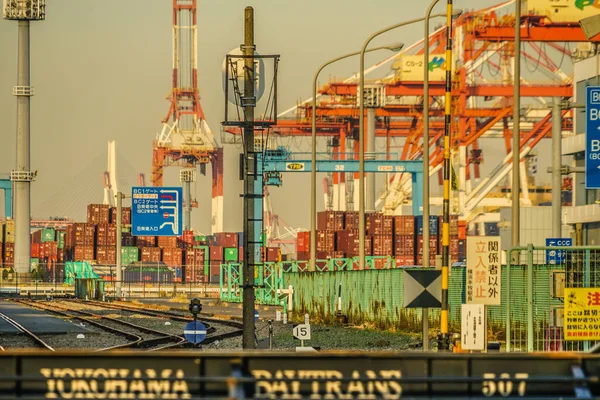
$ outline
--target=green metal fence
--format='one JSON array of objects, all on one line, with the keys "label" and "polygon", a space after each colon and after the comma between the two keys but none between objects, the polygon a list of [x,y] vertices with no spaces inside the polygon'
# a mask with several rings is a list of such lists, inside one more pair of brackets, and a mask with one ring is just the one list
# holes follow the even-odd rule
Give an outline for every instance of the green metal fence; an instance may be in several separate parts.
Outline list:
[{"label": "green metal fence", "polygon": [[[264,262],[257,270],[255,274],[255,289],[256,303],[266,305],[281,305],[286,307],[287,303],[284,299],[288,296],[282,292],[283,286],[283,272],[281,263],[269,262]],[[220,283],[220,297],[221,301],[232,302],[242,302],[243,294],[243,263],[233,263],[221,264]]]},{"label": "green metal fence", "polygon": [[507,255],[511,270],[515,271],[502,290],[511,300],[503,305],[506,321],[507,351],[586,351],[593,342],[585,341],[563,341],[564,288],[583,287],[600,287],[600,247],[550,247],[530,245],[511,249]]}]

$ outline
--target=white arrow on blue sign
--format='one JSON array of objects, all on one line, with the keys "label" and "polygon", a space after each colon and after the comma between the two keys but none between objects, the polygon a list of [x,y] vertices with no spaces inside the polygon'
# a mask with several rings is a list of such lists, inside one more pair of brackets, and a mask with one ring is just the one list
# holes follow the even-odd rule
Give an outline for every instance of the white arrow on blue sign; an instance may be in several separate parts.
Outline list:
[{"label": "white arrow on blue sign", "polygon": [[190,321],[184,329],[184,335],[187,341],[191,343],[196,344],[201,343],[205,339],[207,331],[205,325],[200,321]]},{"label": "white arrow on blue sign", "polygon": [[591,86],[587,88],[586,113],[586,145],[585,174],[585,187],[588,189],[600,189],[600,87],[596,86]]}]

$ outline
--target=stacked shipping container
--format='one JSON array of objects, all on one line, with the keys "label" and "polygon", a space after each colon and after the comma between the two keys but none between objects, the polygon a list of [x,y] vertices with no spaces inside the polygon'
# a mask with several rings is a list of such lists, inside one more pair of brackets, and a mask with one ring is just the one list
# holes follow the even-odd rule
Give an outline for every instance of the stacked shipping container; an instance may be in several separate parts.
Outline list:
[{"label": "stacked shipping container", "polygon": [[[380,213],[366,213],[365,218],[365,256],[395,256],[397,266],[423,265],[423,216],[387,216]],[[358,226],[359,221],[357,212],[326,211],[318,213],[316,239],[317,249],[317,259],[325,259],[343,257],[355,257],[359,255],[359,235]],[[465,259],[465,237],[459,238],[458,216],[452,215],[450,221],[450,252],[451,262],[456,262]],[[441,217],[430,216],[430,238],[428,243],[430,255],[430,265],[435,265],[436,256],[441,253],[441,231],[442,221]],[[308,260],[310,256],[310,232],[299,232],[297,238],[297,260]],[[376,268],[382,268],[386,260],[376,258]]]}]

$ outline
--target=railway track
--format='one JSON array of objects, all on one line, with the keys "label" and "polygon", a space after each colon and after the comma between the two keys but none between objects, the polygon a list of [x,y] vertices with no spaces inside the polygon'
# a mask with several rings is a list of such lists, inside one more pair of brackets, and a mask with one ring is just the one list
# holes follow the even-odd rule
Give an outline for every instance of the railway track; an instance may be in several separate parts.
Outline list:
[{"label": "railway track", "polygon": [[[100,349],[95,351],[103,351],[126,348],[136,348],[151,351],[179,348],[192,347],[181,335],[164,332],[145,326],[118,318],[79,309],[68,308],[68,303],[74,303],[80,306],[88,304],[98,308],[131,313],[130,317],[141,315],[181,322],[190,322],[193,318],[174,313],[155,310],[149,310],[144,308],[91,301],[66,300],[61,302],[67,306],[60,306],[51,302],[43,303],[27,300],[16,300],[21,303],[70,318],[82,320],[114,334],[125,337],[129,342]],[[207,336],[202,344],[209,344],[216,341],[241,335],[241,324],[233,321],[226,321],[210,318],[201,318],[207,329]],[[212,323],[219,323],[235,329],[228,332],[218,333]]]},{"label": "railway track", "polygon": [[[224,339],[237,337],[242,335],[243,324],[235,321],[230,321],[207,317],[202,316],[198,319],[207,327],[207,338],[201,343],[208,344]],[[95,306],[117,310],[123,310],[144,315],[188,323],[194,319],[190,316],[184,316],[179,312],[152,309],[125,304],[122,301],[117,304],[97,301],[86,301],[84,302]],[[228,332],[220,333],[215,333],[216,329],[212,326],[217,324],[226,326],[233,329]],[[75,300],[71,300],[79,303],[83,303],[83,301]]]},{"label": "railway track", "polygon": [[[0,312],[0,318],[8,323],[17,329],[20,333],[25,335],[34,342],[36,346],[46,349],[50,351],[55,351],[53,347],[52,347],[39,337],[35,334],[24,327],[15,320]],[[0,347],[4,352],[5,348],[0,345]]]}]

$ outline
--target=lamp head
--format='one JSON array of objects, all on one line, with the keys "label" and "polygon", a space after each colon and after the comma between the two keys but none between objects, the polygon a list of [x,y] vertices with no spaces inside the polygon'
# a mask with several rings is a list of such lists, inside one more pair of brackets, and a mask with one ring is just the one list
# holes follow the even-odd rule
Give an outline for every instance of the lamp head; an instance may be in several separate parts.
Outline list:
[{"label": "lamp head", "polygon": [[395,43],[385,46],[385,48],[391,51],[400,51],[404,47],[404,43],[398,42],[399,43]]},{"label": "lamp head", "polygon": [[452,15],[451,15],[453,19],[457,19],[459,17],[463,14],[463,10],[458,8],[454,9],[453,10]]},{"label": "lamp head", "polygon": [[596,15],[584,18],[578,21],[587,39],[590,40],[595,36],[600,33],[600,15]]}]

